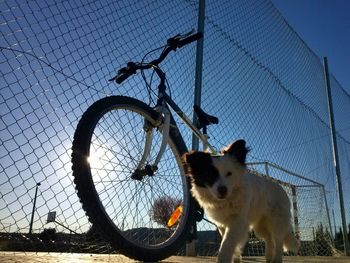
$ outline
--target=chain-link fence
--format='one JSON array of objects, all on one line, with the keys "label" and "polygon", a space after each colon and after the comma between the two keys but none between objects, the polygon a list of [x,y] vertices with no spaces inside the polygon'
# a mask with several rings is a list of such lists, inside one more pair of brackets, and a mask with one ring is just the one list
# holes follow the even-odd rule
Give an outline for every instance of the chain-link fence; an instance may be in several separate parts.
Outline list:
[{"label": "chain-link fence", "polygon": [[[114,251],[93,229],[86,216],[75,191],[71,169],[71,150],[74,131],[81,116],[94,101],[111,94],[123,94],[151,103],[142,75],[136,75],[124,84],[117,86],[107,81],[129,60],[140,61],[147,52],[165,44],[167,38],[197,27],[198,1],[61,1],[0,1],[0,66],[1,70],[0,99],[1,116],[0,133],[0,250],[95,252],[110,252]],[[316,247],[325,242],[324,254],[334,254],[334,247],[342,250],[343,244],[338,233],[341,222],[333,159],[323,67],[321,61],[298,36],[269,1],[210,1],[206,0],[202,101],[202,108],[221,119],[215,128],[209,127],[210,140],[219,149],[238,138],[244,138],[252,149],[248,158],[250,162],[268,162],[325,186],[323,191],[300,187],[299,182],[287,176],[282,180],[276,171],[268,175],[297,187],[300,232],[309,234],[300,237],[311,247],[307,251],[318,251]],[[172,97],[188,115],[192,114],[195,67],[195,44],[170,55],[162,68],[166,72]],[[344,196],[348,200],[350,189],[350,96],[332,76],[331,84]],[[216,254],[220,238],[213,225],[204,220],[199,225],[198,237],[210,240],[210,254]],[[180,125],[181,133],[190,149],[191,134]],[[318,221],[318,210],[330,214],[331,219]],[[349,202],[345,202],[346,222],[350,221]],[[253,236],[251,240],[257,244],[262,243]],[[327,199],[328,211],[324,204]],[[57,213],[52,221],[53,212]],[[152,59],[152,53],[146,60]]]}]

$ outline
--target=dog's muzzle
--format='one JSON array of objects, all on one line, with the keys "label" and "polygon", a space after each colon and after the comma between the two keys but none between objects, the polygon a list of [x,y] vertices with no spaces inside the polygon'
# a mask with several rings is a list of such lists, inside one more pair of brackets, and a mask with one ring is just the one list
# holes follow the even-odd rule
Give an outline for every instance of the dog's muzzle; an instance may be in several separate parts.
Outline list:
[{"label": "dog's muzzle", "polygon": [[217,189],[218,194],[218,198],[223,199],[227,196],[228,190],[226,186],[219,186]]}]

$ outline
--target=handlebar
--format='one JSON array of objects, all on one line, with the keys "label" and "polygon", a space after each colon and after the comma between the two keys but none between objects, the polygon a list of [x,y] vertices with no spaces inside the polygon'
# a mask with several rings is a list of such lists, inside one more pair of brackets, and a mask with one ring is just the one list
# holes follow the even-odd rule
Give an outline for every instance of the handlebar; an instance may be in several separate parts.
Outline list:
[{"label": "handlebar", "polygon": [[200,39],[204,36],[201,32],[199,32],[192,35],[184,37],[180,35],[177,35],[167,40],[167,44],[164,49],[159,58],[149,63],[140,63],[128,62],[126,67],[119,69],[117,75],[108,81],[116,81],[116,83],[120,84],[132,75],[136,73],[137,70],[142,69],[148,69],[152,67],[157,67],[166,57],[172,50],[177,51],[175,50]]},{"label": "handlebar", "polygon": [[184,38],[180,40],[179,39],[178,46],[179,48],[183,47],[185,45],[189,44],[202,38],[203,36],[204,35],[200,32],[197,33],[192,35],[188,37]]}]

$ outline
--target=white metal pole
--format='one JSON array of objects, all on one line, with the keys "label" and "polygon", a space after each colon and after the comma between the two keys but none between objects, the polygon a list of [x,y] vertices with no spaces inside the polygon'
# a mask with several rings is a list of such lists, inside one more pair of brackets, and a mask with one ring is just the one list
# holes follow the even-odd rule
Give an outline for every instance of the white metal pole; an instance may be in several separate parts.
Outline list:
[{"label": "white metal pole", "polygon": [[[194,101],[194,105],[200,106],[201,104],[202,81],[203,59],[204,36],[205,8],[205,0],[199,0],[198,16],[197,31],[197,32],[201,32],[203,34],[203,38],[197,41],[196,52],[196,59],[195,78]],[[199,142],[198,138],[194,135],[192,137],[192,149],[194,150],[198,150],[199,146]],[[197,120],[195,114],[194,114],[193,118],[193,122],[196,126],[197,124]]]},{"label": "white metal pole", "polygon": [[346,223],[345,212],[343,194],[341,177],[341,173],[339,163],[338,150],[336,136],[336,131],[334,121],[334,115],[333,108],[331,91],[329,73],[328,66],[328,62],[326,57],[324,57],[323,61],[325,80],[325,85],[328,104],[329,116],[331,135],[333,149],[334,165],[336,173],[337,184],[339,199],[340,208],[343,233],[344,247],[344,251],[345,255],[349,256],[350,254],[349,247],[349,243],[347,235],[347,225]]},{"label": "white metal pole", "polygon": [[[200,106],[201,102],[202,78],[203,53],[204,33],[205,9],[205,0],[199,0],[198,13],[197,32],[201,32],[203,34],[203,38],[197,41],[196,52],[196,59],[195,78],[194,101],[194,105]],[[190,242],[186,244],[186,256],[196,256],[196,246],[197,240],[195,239]],[[199,141],[197,137],[193,133],[192,138],[192,150],[198,150],[199,146]],[[194,222],[192,232],[193,236],[196,237],[197,235],[197,229],[196,222]],[[197,118],[194,113],[193,118],[193,123],[197,126]]]}]

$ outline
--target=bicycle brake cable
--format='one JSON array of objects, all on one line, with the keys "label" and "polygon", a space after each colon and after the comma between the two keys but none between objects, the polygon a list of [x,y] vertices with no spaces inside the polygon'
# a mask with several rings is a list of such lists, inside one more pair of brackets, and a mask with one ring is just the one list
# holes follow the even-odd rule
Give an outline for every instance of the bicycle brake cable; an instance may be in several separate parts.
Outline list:
[{"label": "bicycle brake cable", "polygon": [[[154,73],[154,70],[151,76],[151,78],[149,84],[145,76],[144,69],[141,70],[141,75],[146,85],[146,87],[149,97],[149,104],[152,104],[153,102],[152,95],[151,97],[151,92],[153,92],[154,93],[151,86]],[[166,45],[164,45],[164,46],[156,48],[146,53],[143,57],[140,64],[144,64],[144,61],[146,57],[150,54],[166,47]],[[154,66],[156,65],[151,65]],[[149,64],[148,62],[147,64]]]}]

